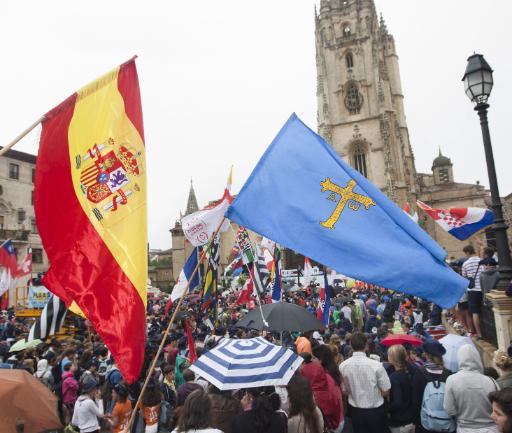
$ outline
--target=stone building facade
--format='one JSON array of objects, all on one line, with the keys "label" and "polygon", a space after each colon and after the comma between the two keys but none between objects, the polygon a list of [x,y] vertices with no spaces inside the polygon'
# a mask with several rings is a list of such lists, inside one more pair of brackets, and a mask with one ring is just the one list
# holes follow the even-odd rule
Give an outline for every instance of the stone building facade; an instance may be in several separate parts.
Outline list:
[{"label": "stone building facade", "polygon": [[396,202],[414,202],[417,193],[414,161],[405,116],[398,61],[394,40],[388,32],[384,21],[378,19],[373,1],[369,0],[322,0],[319,12],[316,16],[316,53],[317,75],[318,131],[333,147],[340,156],[364,175]]},{"label": "stone building facade", "polygon": [[[0,157],[0,242],[11,239],[17,255],[18,263],[24,258],[29,248],[32,248],[32,254],[33,264],[32,269],[34,277],[37,273],[48,270],[48,259],[44,250],[38,233],[34,209],[34,186],[36,163],[36,156],[31,154],[10,149],[4,156]],[[18,280],[18,286],[26,284],[29,276]],[[11,290],[9,302],[12,306],[15,299],[15,293]]]},{"label": "stone building facade", "polygon": [[[452,161],[439,150],[439,154],[433,161],[431,173],[417,173],[406,120],[398,57],[394,39],[388,30],[383,18],[378,16],[373,0],[321,0],[319,9],[315,13],[315,26],[317,81],[317,109],[318,131],[343,159],[363,174],[401,207],[407,205],[416,208],[416,200],[420,200],[434,208],[467,207],[487,207],[489,203],[489,192],[481,185],[456,182]],[[444,231],[422,211],[418,210],[423,227],[447,250],[449,259],[463,257],[462,249],[468,242],[478,247],[493,243],[492,230],[482,231],[474,235],[467,241],[459,241]],[[184,237],[178,220],[171,231],[173,246],[173,271],[178,273],[192,248]],[[234,242],[232,230],[223,234],[221,261],[225,260]],[[304,261],[299,257],[294,257],[293,252],[284,250],[282,256],[293,267]],[[198,207],[195,194],[191,186],[187,214]]]},{"label": "stone building facade", "polygon": [[[333,147],[340,156],[369,179],[401,207],[408,204],[414,209],[417,198],[434,208],[466,207],[487,207],[489,193],[482,185],[455,182],[451,160],[441,154],[433,160],[432,173],[417,173],[404,110],[404,97],[401,86],[398,56],[393,37],[389,32],[382,16],[378,18],[373,0],[322,0],[315,17],[318,117],[318,131]],[[458,258],[462,256],[462,249],[469,241],[478,247],[486,244],[488,240],[485,232],[478,233],[465,242],[459,241],[442,230],[435,222],[419,211],[425,229],[448,251],[448,257]]]}]

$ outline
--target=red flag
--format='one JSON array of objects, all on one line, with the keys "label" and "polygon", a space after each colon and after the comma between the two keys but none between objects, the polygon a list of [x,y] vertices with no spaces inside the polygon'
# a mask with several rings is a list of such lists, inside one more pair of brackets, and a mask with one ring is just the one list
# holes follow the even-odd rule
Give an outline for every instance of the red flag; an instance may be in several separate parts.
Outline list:
[{"label": "red flag", "polygon": [[236,301],[235,304],[238,305],[249,303],[252,299],[252,297],[254,286],[252,279],[252,277],[251,277],[245,282],[244,286],[240,292]]},{"label": "red flag", "polygon": [[184,324],[185,322],[185,329],[187,337],[188,346],[189,352],[189,361],[192,365],[197,359],[197,356],[195,348],[195,345],[190,326],[188,319],[185,319]]},{"label": "red flag", "polygon": [[30,248],[26,256],[18,266],[17,272],[16,276],[18,277],[30,274],[32,273],[32,252]]},{"label": "red flag", "polygon": [[9,305],[9,293],[3,293],[5,294],[0,297],[0,309],[5,310],[7,310]]},{"label": "red flag", "polygon": [[166,316],[168,315],[173,303],[172,298],[169,298],[169,299],[166,304],[165,310],[165,314]]},{"label": "red flag", "polygon": [[6,240],[0,247],[0,265],[9,270],[12,277],[16,276],[18,264],[17,263],[16,254],[14,248],[10,239]]}]

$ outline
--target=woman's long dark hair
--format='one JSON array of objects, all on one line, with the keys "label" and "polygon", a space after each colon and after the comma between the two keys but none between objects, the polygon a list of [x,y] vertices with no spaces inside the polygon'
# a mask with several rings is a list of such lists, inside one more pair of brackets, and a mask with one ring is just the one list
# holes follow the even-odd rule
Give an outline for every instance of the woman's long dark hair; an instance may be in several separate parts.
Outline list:
[{"label": "woman's long dark hair", "polygon": [[271,394],[275,394],[275,388],[266,386],[266,387],[251,388],[246,390],[253,398],[252,411],[254,415],[255,428],[258,433],[266,433],[270,428],[271,420],[271,416],[278,408],[271,398]]},{"label": "woman's long dark hair", "polygon": [[191,430],[206,429],[210,427],[211,421],[211,402],[207,393],[202,390],[196,390],[189,394],[185,401],[184,405],[181,411],[177,427],[177,432],[184,432]]},{"label": "woman's long dark hair", "polygon": [[496,403],[507,417],[507,420],[504,426],[503,433],[512,433],[512,388],[505,388],[500,390],[489,393],[489,398],[492,403]]},{"label": "woman's long dark hair", "polygon": [[316,408],[310,383],[305,377],[296,374],[289,383],[287,387],[290,406],[289,416],[291,417],[301,415],[306,425],[306,430],[299,428],[300,431],[306,431],[309,433],[322,433],[320,430],[317,417]]},{"label": "woman's long dark hair", "polygon": [[328,372],[338,385],[341,385],[342,381],[341,374],[336,364],[332,350],[326,345],[318,345],[313,350],[313,355],[320,360],[322,367]]}]

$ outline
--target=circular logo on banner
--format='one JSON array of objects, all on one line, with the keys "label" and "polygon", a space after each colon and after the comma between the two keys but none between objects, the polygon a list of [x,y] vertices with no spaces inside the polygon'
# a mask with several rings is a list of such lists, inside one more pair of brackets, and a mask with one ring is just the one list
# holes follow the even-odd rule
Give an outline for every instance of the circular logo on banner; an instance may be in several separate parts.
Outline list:
[{"label": "circular logo on banner", "polygon": [[200,243],[205,243],[208,239],[207,226],[201,219],[195,218],[189,222],[183,229],[188,239],[196,239]]}]

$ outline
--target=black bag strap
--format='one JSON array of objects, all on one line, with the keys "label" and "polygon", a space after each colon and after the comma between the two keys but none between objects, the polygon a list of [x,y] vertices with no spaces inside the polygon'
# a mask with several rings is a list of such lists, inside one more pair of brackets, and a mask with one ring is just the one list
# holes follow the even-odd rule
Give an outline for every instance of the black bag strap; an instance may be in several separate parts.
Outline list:
[{"label": "black bag strap", "polygon": [[479,261],[479,263],[476,270],[474,275],[473,277],[476,281],[477,274],[478,276],[478,271],[480,267],[481,263]]}]

